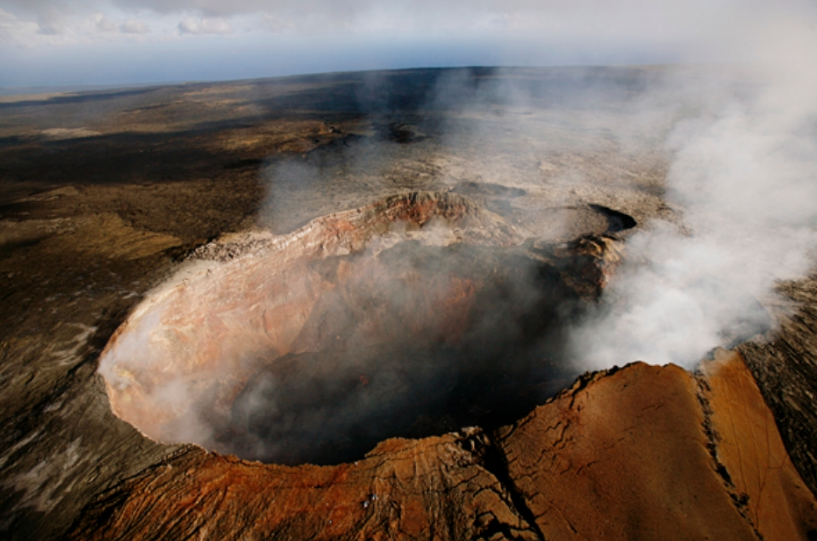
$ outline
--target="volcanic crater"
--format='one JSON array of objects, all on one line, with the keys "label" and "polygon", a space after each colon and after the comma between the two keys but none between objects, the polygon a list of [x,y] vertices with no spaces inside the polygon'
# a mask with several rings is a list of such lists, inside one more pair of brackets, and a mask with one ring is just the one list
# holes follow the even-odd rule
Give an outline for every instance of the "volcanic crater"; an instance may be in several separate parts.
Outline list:
[{"label": "volcanic crater", "polygon": [[[393,196],[364,207],[319,218],[290,234],[277,236],[261,231],[225,238],[200,248],[180,271],[143,301],[109,342],[100,359],[113,411],[150,437],[163,442],[192,442],[220,452],[277,463],[336,463],[355,460],[386,438],[437,435],[475,425],[492,429],[515,420],[565,386],[578,374],[564,357],[564,332],[588,302],[596,298],[620,259],[620,242],[609,236],[589,236],[558,245],[523,236],[501,218],[466,197],[452,192],[417,192]],[[621,213],[616,213],[610,229],[620,230]]]}]

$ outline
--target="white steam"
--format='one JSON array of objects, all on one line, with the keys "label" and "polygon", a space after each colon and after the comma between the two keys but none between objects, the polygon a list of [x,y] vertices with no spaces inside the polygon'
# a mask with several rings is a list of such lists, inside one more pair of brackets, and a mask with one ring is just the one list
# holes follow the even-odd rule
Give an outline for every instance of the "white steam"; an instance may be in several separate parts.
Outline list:
[{"label": "white steam", "polygon": [[[673,158],[667,177],[667,201],[682,210],[683,228],[655,221],[628,240],[628,266],[610,286],[597,313],[573,332],[574,357],[586,368],[597,369],[639,360],[657,364],[674,363],[692,368],[714,346],[729,345],[762,329],[770,315],[757,303],[772,300],[777,281],[802,277],[813,262],[809,256],[815,246],[817,217],[817,96],[815,61],[806,52],[815,50],[815,37],[802,35],[785,43],[773,39],[777,54],[766,48],[763,56],[773,67],[762,70],[762,75],[730,88],[742,90],[726,101],[720,92],[717,105],[705,107],[702,116],[677,122],[667,136],[666,145]],[[712,103],[709,95],[698,89],[700,101]],[[796,33],[796,26],[786,30]]]}]

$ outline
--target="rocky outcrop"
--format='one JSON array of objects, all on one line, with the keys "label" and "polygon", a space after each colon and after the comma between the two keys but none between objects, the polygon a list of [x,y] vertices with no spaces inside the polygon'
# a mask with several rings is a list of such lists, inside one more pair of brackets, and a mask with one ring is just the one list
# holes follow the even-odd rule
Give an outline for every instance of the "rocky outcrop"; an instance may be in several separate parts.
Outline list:
[{"label": "rocky outcrop", "polygon": [[224,261],[262,251],[274,252],[279,259],[286,260],[297,257],[321,257],[348,253],[361,250],[373,236],[382,235],[390,231],[422,228],[435,218],[444,222],[458,239],[469,242],[505,246],[516,244],[524,240],[513,228],[491,213],[483,210],[465,197],[456,194],[443,192],[414,192],[389,197],[360,208],[331,214],[315,219],[290,234],[277,236],[265,231],[226,239],[205,245],[194,251],[192,258],[197,259]]},{"label": "rocky outcrop", "polygon": [[676,366],[658,367],[636,364],[617,371],[594,375],[579,381],[575,386],[512,427],[500,431],[498,442],[503,449],[512,485],[534,517],[545,539],[809,539],[817,525],[817,505],[782,450],[782,443],[748,370],[739,355],[731,354],[705,366],[706,375],[698,379]]},{"label": "rocky outcrop", "polygon": [[739,348],[758,383],[764,398],[771,409],[787,449],[803,478],[813,492],[817,491],[817,433],[814,429],[817,417],[814,401],[817,394],[817,276],[813,275],[806,279],[782,285],[779,290],[792,304],[778,307],[779,329],[766,340],[746,343]]},{"label": "rocky outcrop", "polygon": [[[190,536],[217,539],[327,539],[346,538],[379,539],[470,539],[505,532],[520,539],[536,539],[527,522],[515,511],[510,495],[474,454],[462,447],[466,440],[461,436],[451,435],[419,441],[387,440],[358,463],[329,467],[304,466],[293,468],[242,462],[232,458],[190,451],[173,459],[106,495],[77,527],[68,539],[182,539]],[[162,495],[153,500],[148,494]]]},{"label": "rocky outcrop", "polygon": [[718,350],[713,361],[704,364],[700,395],[708,417],[707,427],[715,441],[711,448],[727,488],[731,488],[734,501],[738,503],[741,513],[765,539],[812,539],[817,532],[814,497],[798,473],[787,453],[778,431],[771,411],[762,400],[759,388],[739,354]]},{"label": "rocky outcrop", "polygon": [[808,540],[817,534],[817,503],[788,460],[770,414],[739,354],[722,354],[697,377],[675,366],[655,367],[639,363],[617,370],[584,376],[576,384],[513,425],[488,435],[477,429],[420,440],[388,440],[359,461],[344,465],[286,467],[242,461],[189,448],[105,493],[83,515],[67,539],[459,539],[614,539],[625,540],[653,539]]}]

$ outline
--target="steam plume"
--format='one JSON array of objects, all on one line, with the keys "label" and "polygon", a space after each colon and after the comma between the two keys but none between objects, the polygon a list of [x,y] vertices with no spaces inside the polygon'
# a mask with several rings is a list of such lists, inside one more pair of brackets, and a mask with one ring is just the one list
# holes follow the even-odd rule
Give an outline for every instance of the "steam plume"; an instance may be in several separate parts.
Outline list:
[{"label": "steam plume", "polygon": [[[814,60],[802,54],[815,46],[813,37],[802,34],[782,41],[776,31],[771,42],[777,49],[773,56],[765,49],[766,64],[752,73],[716,86],[690,88],[701,106],[701,114],[676,121],[666,137],[666,147],[673,159],[667,175],[667,201],[681,211],[683,227],[657,221],[629,239],[629,265],[611,286],[597,312],[573,332],[573,352],[578,363],[594,370],[639,359],[652,363],[675,363],[691,368],[714,346],[729,346],[769,327],[769,314],[759,303],[773,302],[776,282],[801,277],[813,262],[808,255],[814,247],[817,218],[817,144],[814,127],[817,110]],[[786,30],[797,35],[797,25],[789,25]]]}]

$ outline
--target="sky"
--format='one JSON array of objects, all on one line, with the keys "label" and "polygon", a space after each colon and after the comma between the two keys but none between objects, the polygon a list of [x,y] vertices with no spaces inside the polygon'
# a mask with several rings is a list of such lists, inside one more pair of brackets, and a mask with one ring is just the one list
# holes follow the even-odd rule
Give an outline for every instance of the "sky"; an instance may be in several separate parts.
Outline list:
[{"label": "sky", "polygon": [[692,62],[737,62],[754,59],[758,35],[778,23],[782,28],[794,22],[817,32],[817,3],[805,0],[620,0],[137,0],[0,0],[0,88],[63,85],[110,85],[163,82],[223,80],[351,70],[488,65],[542,66],[553,65],[612,65]]}]

